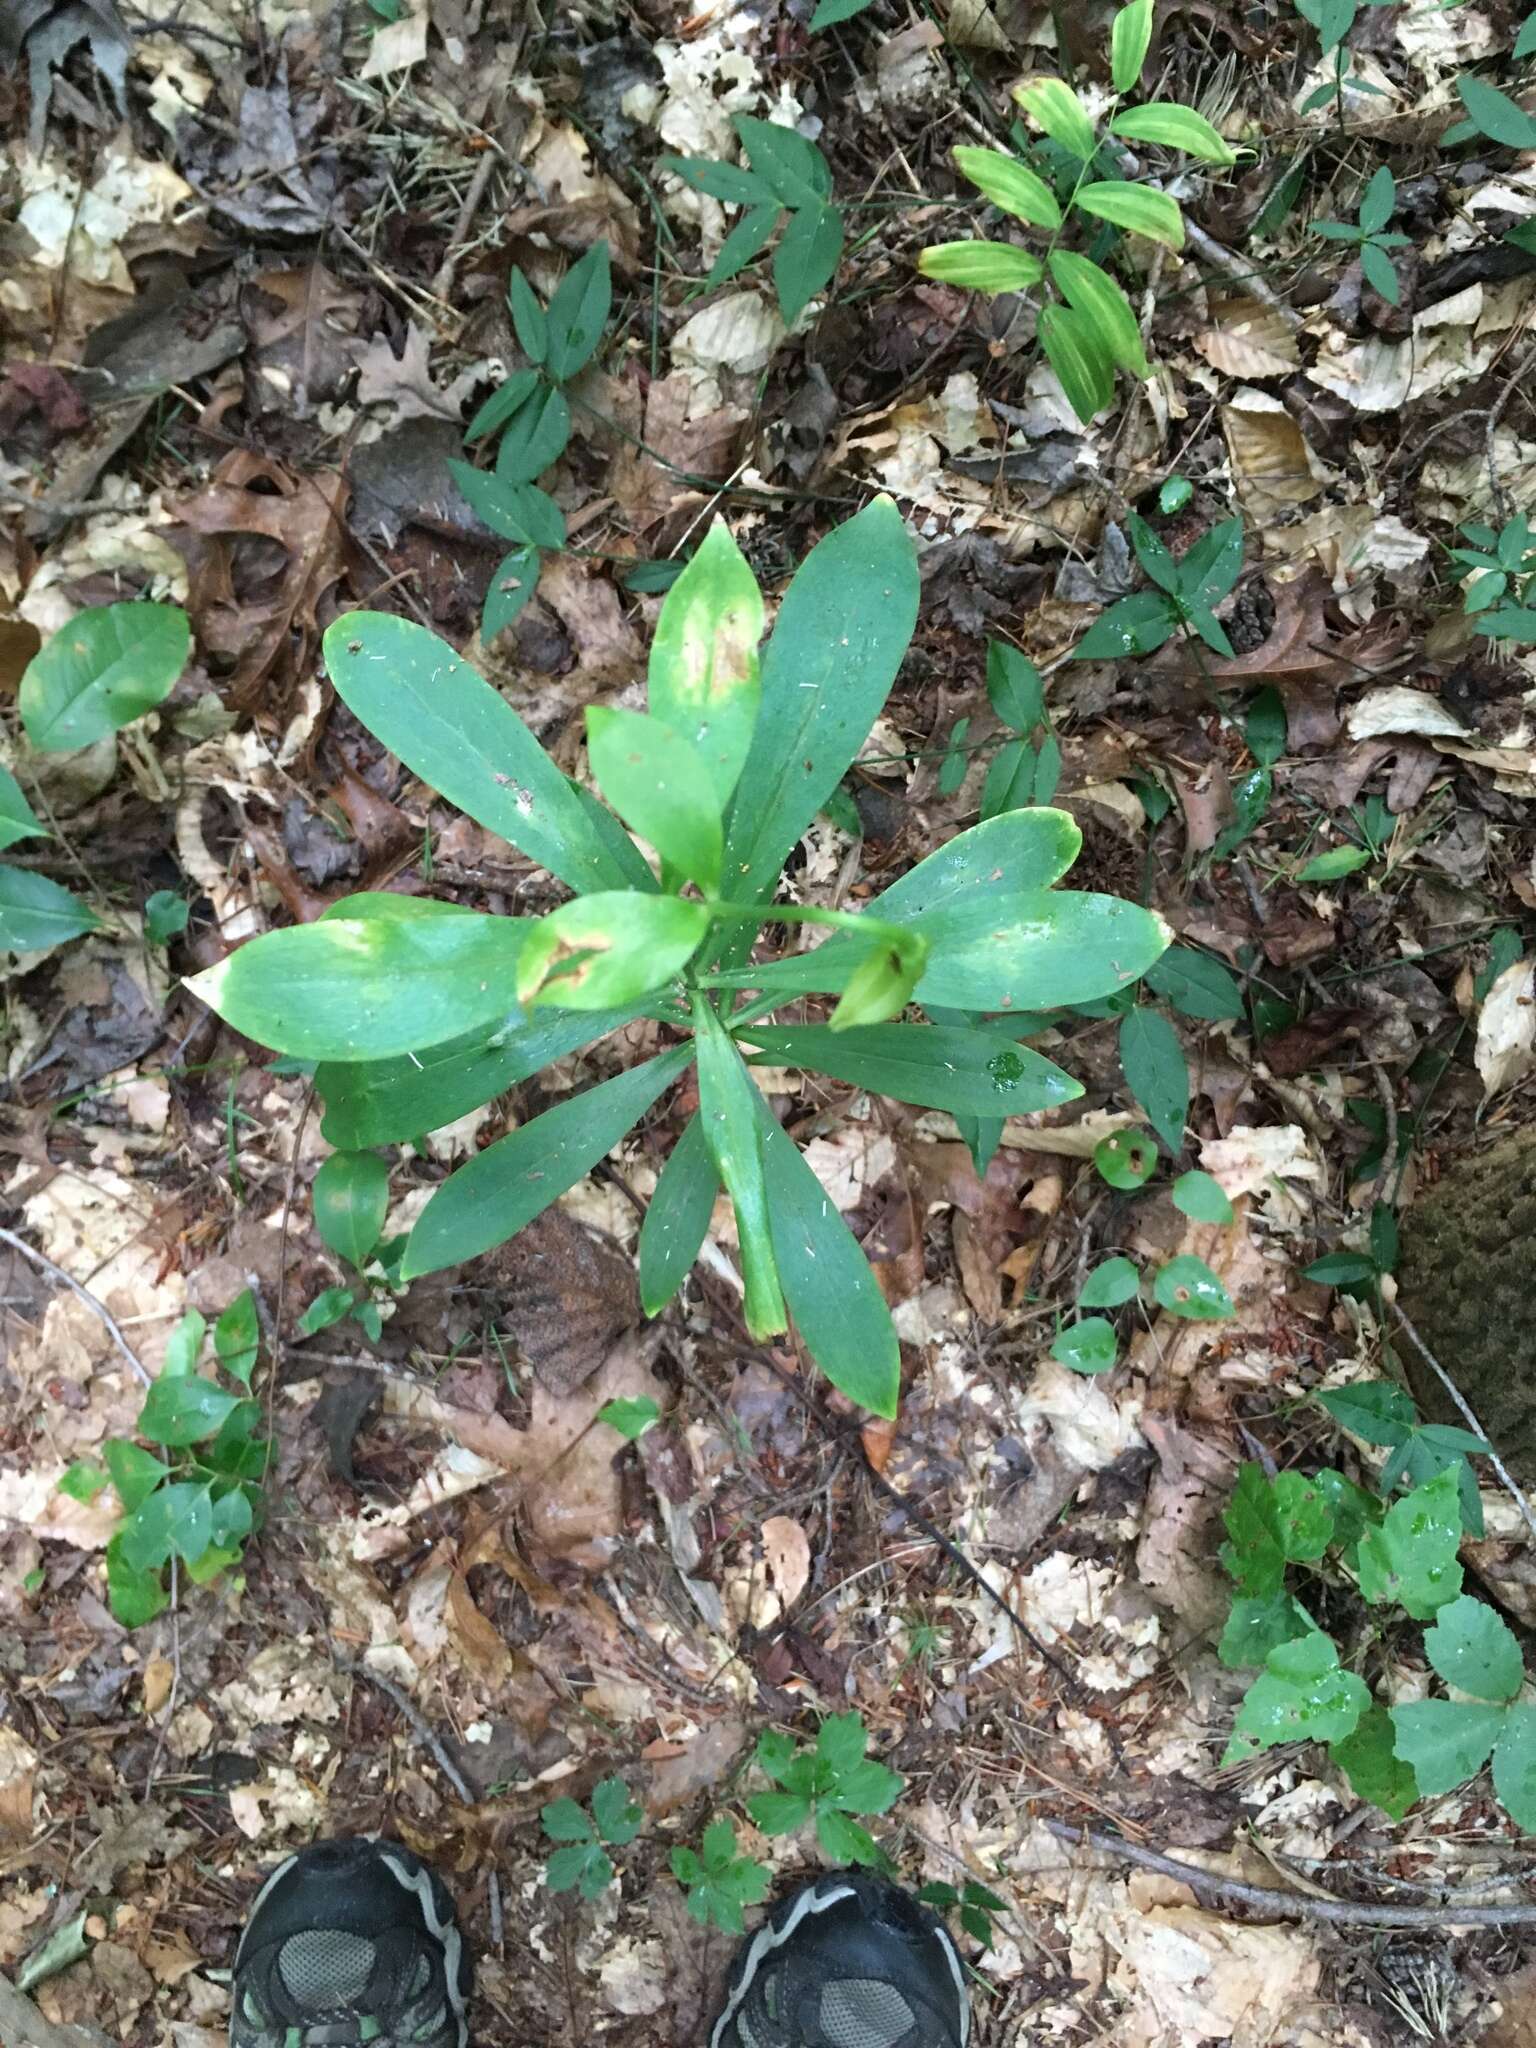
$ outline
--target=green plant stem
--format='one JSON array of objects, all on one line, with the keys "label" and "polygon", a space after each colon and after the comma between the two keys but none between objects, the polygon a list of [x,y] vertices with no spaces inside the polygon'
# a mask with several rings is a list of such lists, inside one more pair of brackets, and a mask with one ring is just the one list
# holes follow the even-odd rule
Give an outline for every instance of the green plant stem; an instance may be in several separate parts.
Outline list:
[{"label": "green plant stem", "polygon": [[872,935],[885,934],[897,939],[906,935],[901,927],[863,914],[825,909],[813,909],[795,906],[746,906],[713,899],[709,906],[714,916],[758,923],[807,924],[860,931]]}]

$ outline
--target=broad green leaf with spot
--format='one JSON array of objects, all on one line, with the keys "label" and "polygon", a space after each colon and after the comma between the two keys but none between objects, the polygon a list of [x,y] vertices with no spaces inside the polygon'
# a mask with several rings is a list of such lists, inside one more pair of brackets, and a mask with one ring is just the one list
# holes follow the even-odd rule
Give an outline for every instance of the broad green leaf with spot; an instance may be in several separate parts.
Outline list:
[{"label": "broad green leaf with spot", "polygon": [[706,905],[696,901],[624,890],[596,892],[567,904],[533,924],[518,960],[516,999],[526,1007],[544,1004],[587,1011],[625,1005],[662,986],[678,973],[698,947],[708,929],[711,916]]},{"label": "broad green leaf with spot", "polygon": [[211,1542],[212,1516],[208,1486],[186,1481],[174,1481],[156,1489],[126,1521],[119,1534],[124,1561],[137,1570],[154,1570],[168,1562],[173,1553],[186,1561],[199,1560]]},{"label": "broad green leaf with spot", "polygon": [[[733,899],[745,902],[765,896],[776,886],[783,862],[851,764],[885,702],[916,621],[918,580],[914,548],[892,500],[880,498],[818,543],[796,574],[781,604],[763,663],[761,704],[747,759],[733,797],[728,822],[725,870]],[[743,959],[753,938],[750,926],[742,926],[725,951]]]},{"label": "broad green leaf with spot", "polygon": [[1425,1631],[1424,1646],[1432,1667],[1449,1685],[1484,1702],[1505,1702],[1515,1697],[1524,1680],[1523,1658],[1518,1640],[1504,1621],[1485,1603],[1463,1594],[1439,1608],[1433,1625]]},{"label": "broad green leaf with spot", "polygon": [[247,1286],[220,1314],[214,1326],[215,1357],[224,1371],[248,1388],[259,1351],[260,1331],[256,1302],[251,1289]]},{"label": "broad green leaf with spot", "polygon": [[1328,1494],[1311,1478],[1297,1471],[1286,1471],[1277,1475],[1272,1484],[1278,1536],[1285,1558],[1291,1561],[1312,1562],[1323,1556],[1334,1534],[1334,1513]]},{"label": "broad green leaf with spot", "polygon": [[1315,1474],[1315,1482],[1328,1501],[1334,1516],[1333,1545],[1353,1564],[1350,1552],[1365,1529],[1379,1522],[1385,1511],[1384,1503],[1335,1470],[1325,1469]]},{"label": "broad green leaf with spot", "polygon": [[595,353],[608,318],[611,302],[610,251],[606,240],[597,240],[565,275],[546,309],[547,347],[545,362],[551,376],[560,383],[577,375]]},{"label": "broad green leaf with spot", "polygon": [[1393,1821],[1401,1820],[1420,1795],[1413,1769],[1394,1753],[1396,1734],[1389,1711],[1375,1703],[1361,1717],[1353,1732],[1330,1745],[1330,1759],[1342,1770],[1354,1794],[1380,1808]]},{"label": "broad green leaf with spot", "polygon": [[[485,400],[472,417],[464,435],[466,443],[472,443],[505,426],[538,389],[540,382],[536,368],[530,367],[513,373]],[[525,290],[527,286],[520,271],[514,271],[514,278],[521,279]]]},{"label": "broad green leaf with spot", "polygon": [[1086,165],[1093,159],[1097,146],[1094,123],[1079,97],[1062,79],[1044,76],[1014,89],[1014,97],[1030,120],[1077,160]]},{"label": "broad green leaf with spot", "polygon": [[486,1252],[513,1235],[585,1176],[692,1061],[692,1044],[678,1047],[561,1102],[468,1160],[431,1197],[411,1233],[400,1274],[409,1280]]},{"label": "broad green leaf with spot", "polygon": [[781,313],[786,325],[792,327],[800,318],[810,300],[834,279],[843,248],[844,228],[842,213],[832,205],[806,206],[794,211],[774,253],[772,270]]},{"label": "broad green leaf with spot", "polygon": [[517,339],[533,365],[543,367],[548,351],[548,329],[545,311],[520,267],[514,265],[510,273],[507,297]]},{"label": "broad green leaf with spot", "polygon": [[649,658],[648,701],[651,714],[695,746],[722,807],[733,793],[749,750],[761,698],[758,646],[763,632],[764,604],[750,567],[723,520],[717,519],[664,598]]},{"label": "broad green leaf with spot", "polygon": [[192,641],[187,615],[179,606],[136,600],[84,610],[51,637],[22,673],[17,704],[29,741],[41,752],[59,752],[80,749],[114,732],[164,701],[188,660]]},{"label": "broad green leaf with spot", "polygon": [[1214,1176],[1199,1170],[1193,1170],[1178,1177],[1173,1184],[1171,1194],[1175,1207],[1194,1220],[1218,1224],[1227,1224],[1233,1221],[1234,1211],[1230,1200]]},{"label": "broad green leaf with spot", "polygon": [[1218,1645],[1219,1660],[1228,1669],[1243,1669],[1263,1664],[1272,1649],[1315,1631],[1316,1623],[1295,1598],[1281,1589],[1262,1595],[1236,1594]]},{"label": "broad green leaf with spot", "polygon": [[1028,252],[1008,244],[972,239],[930,245],[919,254],[917,268],[922,275],[957,287],[995,295],[1025,292],[1040,282],[1044,274],[1044,263]]},{"label": "broad green leaf with spot", "polygon": [[1072,1370],[1088,1376],[1112,1369],[1117,1357],[1117,1340],[1113,1325],[1103,1317],[1091,1316],[1079,1320],[1059,1330],[1050,1346],[1050,1356]]},{"label": "broad green leaf with spot", "polygon": [[769,1222],[780,1281],[793,1320],[812,1357],[835,1386],[853,1402],[885,1418],[895,1416],[900,1382],[900,1350],[889,1313],[867,1259],[804,1157],[759,1097],[763,1170],[767,1189]]},{"label": "broad green leaf with spot", "polygon": [[613,1429],[628,1441],[635,1441],[659,1421],[660,1407],[650,1396],[616,1398],[605,1403],[598,1409],[597,1420]]},{"label": "broad green leaf with spot", "polygon": [[108,1542],[106,1553],[107,1580],[109,1604],[114,1618],[125,1627],[132,1628],[145,1625],[167,1609],[170,1596],[162,1584],[159,1569],[144,1569],[131,1564],[123,1554],[123,1536],[121,1531]]},{"label": "broad green leaf with spot", "polygon": [[1155,1144],[1145,1133],[1120,1130],[1096,1143],[1093,1155],[1095,1169],[1108,1185],[1123,1190],[1132,1190],[1143,1185],[1155,1169],[1158,1155]]},{"label": "broad green leaf with spot", "polygon": [[1158,1272],[1154,1281],[1154,1298],[1170,1314],[1190,1320],[1218,1320],[1233,1317],[1235,1309],[1226,1287],[1205,1261],[1193,1255],[1183,1254],[1168,1261]]},{"label": "broad green leaf with spot", "polygon": [[1043,685],[1037,667],[1006,641],[988,639],[986,660],[986,689],[989,702],[996,715],[1017,734],[1026,735],[1044,719]]},{"label": "broad green leaf with spot", "polygon": [[635,1838],[643,1824],[643,1810],[633,1798],[624,1780],[615,1776],[600,1781],[593,1790],[591,1801],[592,1816],[600,1838],[606,1843],[615,1846],[625,1846]]},{"label": "broad green leaf with spot", "polygon": [[1037,335],[1065,395],[1080,420],[1087,424],[1112,402],[1114,389],[1114,361],[1093,320],[1073,307],[1048,302],[1037,312]]},{"label": "broad green leaf with spot", "polygon": [[1192,605],[1208,609],[1230,593],[1241,571],[1244,543],[1244,522],[1236,517],[1219,523],[1189,549],[1180,560],[1180,578],[1186,601]]},{"label": "broad green leaf with spot", "polygon": [[1131,1010],[1121,1021],[1118,1043],[1120,1062],[1127,1083],[1152,1125],[1176,1155],[1182,1147],[1190,1097],[1189,1074],[1182,1047],[1173,1026],[1160,1010],[1144,1006]]},{"label": "broad green leaf with spot", "polygon": [[44,951],[98,927],[96,915],[84,904],[48,877],[22,869],[0,865],[0,950],[24,953]]},{"label": "broad green leaf with spot", "polygon": [[1078,1307],[1094,1309],[1117,1307],[1133,1299],[1139,1291],[1140,1277],[1138,1269],[1130,1259],[1123,1257],[1112,1257],[1099,1265],[1087,1276],[1078,1297]]},{"label": "broad green leaf with spot", "polygon": [[1040,177],[1012,156],[994,149],[962,145],[952,152],[959,172],[997,207],[1027,224],[1053,230],[1062,226],[1062,212],[1048,184]]},{"label": "broad green leaf with spot", "polygon": [[1277,1597],[1284,1586],[1286,1555],[1280,1532],[1278,1506],[1274,1490],[1260,1465],[1248,1461],[1241,1467],[1231,1500],[1222,1513],[1229,1540],[1221,1549],[1221,1562],[1242,1595],[1261,1600]]},{"label": "broad green leaf with spot", "polygon": [[27,837],[49,836],[37,818],[15,778],[8,769],[0,765],[0,848],[7,847]]},{"label": "broad green leaf with spot", "polygon": [[534,927],[529,921],[476,912],[426,898],[360,896],[344,899],[314,923],[272,931],[246,943],[216,966],[188,979],[185,986],[235,1029],[279,1051],[307,1059],[349,1062],[388,1058],[447,1041],[469,1028],[502,1019],[516,1000],[515,985],[525,944]]},{"label": "broad green leaf with spot", "polygon": [[1431,1699],[1405,1703],[1390,1708],[1397,1757],[1411,1768],[1420,1796],[1434,1797],[1456,1789],[1484,1767],[1503,1728],[1506,1709],[1501,1705]]},{"label": "broad green leaf with spot", "polygon": [[1177,203],[1168,195],[1137,184],[1114,180],[1088,183],[1078,187],[1073,203],[1077,208],[1126,231],[1142,235],[1177,251],[1184,246],[1184,226]]},{"label": "broad green leaf with spot", "polygon": [[102,1455],[125,1513],[131,1516],[160,1482],[169,1476],[169,1466],[138,1445],[124,1439],[111,1439],[103,1444]]},{"label": "broad green leaf with spot", "polygon": [[641,1227],[638,1248],[639,1288],[645,1315],[654,1317],[673,1298],[698,1256],[707,1233],[720,1180],[700,1117],[695,1113],[665,1160]]},{"label": "broad green leaf with spot", "polygon": [[380,613],[345,613],[325,633],[326,670],[347,707],[390,752],[445,799],[578,891],[636,885],[635,868],[619,860],[570,784],[515,712],[472,667],[435,635],[413,622]]},{"label": "broad green leaf with spot", "polygon": [[1511,98],[1472,73],[1463,70],[1456,79],[1457,89],[1470,120],[1479,132],[1503,146],[1521,150],[1536,149],[1536,120]]},{"label": "broad green leaf with spot", "polygon": [[1098,618],[1073,650],[1073,660],[1112,659],[1146,655],[1161,647],[1176,629],[1177,619],[1166,597],[1154,591],[1143,591],[1118,601]]},{"label": "broad green leaf with spot", "polygon": [[237,1404],[237,1398],[202,1377],[160,1377],[148,1389],[139,1419],[139,1433],[150,1441],[172,1447],[185,1447],[213,1436]]},{"label": "broad green leaf with spot", "polygon": [[653,846],[670,868],[711,894],[718,889],[723,845],[721,800],[700,752],[675,727],[655,717],[619,707],[591,705],[586,711],[589,759],[595,779],[609,805],[634,832]]},{"label": "broad green leaf with spot", "polygon": [[1141,381],[1153,374],[1144,352],[1138,319],[1120,286],[1098,265],[1072,251],[1056,250],[1050,254],[1049,265],[1053,280],[1087,326],[1111,362]]},{"label": "broad green leaf with spot", "polygon": [[1155,0],[1131,0],[1129,4],[1118,9],[1112,22],[1110,59],[1112,84],[1117,95],[1129,92],[1138,81],[1149,50],[1153,24]]},{"label": "broad green leaf with spot", "polygon": [[696,991],[692,1001],[700,1103],[699,1116],[717,1173],[730,1196],[737,1223],[744,1291],[743,1309],[749,1335],[758,1340],[787,1329],[787,1317],[776,1264],[762,1149],[764,1107],[760,1093],[736,1047],[704,993]]},{"label": "broad green leaf with spot", "polygon": [[1175,943],[1153,964],[1145,977],[1148,988],[1168,1001],[1180,1014],[1212,1021],[1222,1021],[1243,1016],[1241,989],[1227,967],[1211,956]]},{"label": "broad green leaf with spot", "polygon": [[1502,1731],[1494,1748],[1492,1767],[1494,1787],[1502,1803],[1520,1828],[1527,1834],[1536,1833],[1536,1709],[1528,1705],[1513,1705],[1506,1710]]},{"label": "broad green leaf with spot", "polygon": [[1160,145],[1220,165],[1231,165],[1237,162],[1236,153],[1208,120],[1194,109],[1175,103],[1153,102],[1116,113],[1110,123],[1110,132],[1121,138]]},{"label": "broad green leaf with spot", "polygon": [[851,970],[826,1028],[834,1035],[883,1023],[900,1016],[910,1002],[923,973],[928,951],[927,940],[920,935],[894,927],[881,928],[871,919],[871,935],[862,959]]},{"label": "broad green leaf with spot", "polygon": [[1462,1530],[1456,1470],[1451,1466],[1392,1505],[1379,1527],[1365,1531],[1358,1546],[1360,1591],[1371,1605],[1397,1604],[1416,1620],[1428,1620],[1461,1592],[1462,1568],[1457,1557]]},{"label": "broad green leaf with spot", "polygon": [[830,169],[816,146],[789,127],[744,114],[735,114],[731,121],[751,160],[752,170],[766,181],[781,204],[792,209],[818,206],[830,197],[832,185]]},{"label": "broad green leaf with spot", "polygon": [[358,1063],[321,1063],[316,1072],[316,1086],[326,1106],[321,1131],[327,1142],[344,1150],[408,1141],[451,1122],[571,1052],[628,1022],[638,1013],[633,1006],[592,1013],[539,1009],[524,1021],[506,991],[509,1013],[443,1043],[391,1059]]},{"label": "broad green leaf with spot", "polygon": [[1222,1759],[1223,1767],[1280,1744],[1308,1740],[1333,1742],[1350,1735],[1371,1703],[1369,1689],[1359,1677],[1340,1668],[1335,1644],[1319,1630],[1273,1647],[1265,1659],[1265,1670],[1249,1689],[1239,1709],[1232,1738]]},{"label": "broad green leaf with spot", "polygon": [[544,386],[527,401],[508,425],[498,444],[494,468],[497,479],[514,486],[534,483],[564,452],[571,434],[570,405],[562,392],[554,386]]},{"label": "broad green leaf with spot", "polygon": [[1057,1106],[1082,1094],[1081,1085],[1039,1054],[988,1029],[885,1023],[834,1033],[826,1026],[749,1025],[741,1032],[742,1041],[756,1047],[773,1063],[802,1067],[897,1100],[956,1114],[1024,1114]]},{"label": "broad green leaf with spot", "polygon": [[505,556],[491,577],[482,614],[482,635],[488,641],[515,621],[536,590],[541,563],[540,551],[532,545],[522,545]]},{"label": "broad green leaf with spot", "polygon": [[880,1850],[867,1831],[831,1806],[819,1806],[816,1815],[816,1829],[819,1845],[834,1864],[870,1866],[880,1862]]},{"label": "broad green leaf with spot", "polygon": [[356,1268],[361,1268],[381,1237],[388,1208],[389,1174],[387,1162],[374,1151],[335,1151],[318,1169],[311,1189],[315,1225],[325,1246]]},{"label": "broad green leaf with spot", "polygon": [[1188,478],[1181,475],[1173,475],[1165,479],[1159,489],[1158,508],[1162,513],[1171,515],[1184,509],[1193,497],[1194,487]]}]

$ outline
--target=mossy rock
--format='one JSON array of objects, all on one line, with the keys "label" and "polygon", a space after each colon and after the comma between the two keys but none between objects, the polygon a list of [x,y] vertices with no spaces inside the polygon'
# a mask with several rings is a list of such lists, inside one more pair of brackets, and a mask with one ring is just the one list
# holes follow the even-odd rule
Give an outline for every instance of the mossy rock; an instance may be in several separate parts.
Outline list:
[{"label": "mossy rock", "polygon": [[[1480,1420],[1486,1434],[1522,1483],[1536,1487],[1536,1126],[1532,1127],[1450,1167],[1403,1217],[1398,1280],[1400,1304]],[[1421,1411],[1433,1421],[1464,1424],[1441,1386],[1405,1335],[1396,1345]]]}]

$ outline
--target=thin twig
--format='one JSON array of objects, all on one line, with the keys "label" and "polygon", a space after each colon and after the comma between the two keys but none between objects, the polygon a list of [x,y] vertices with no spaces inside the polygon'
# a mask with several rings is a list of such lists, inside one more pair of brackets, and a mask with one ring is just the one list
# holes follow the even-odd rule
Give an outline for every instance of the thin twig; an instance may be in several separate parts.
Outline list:
[{"label": "thin twig", "polygon": [[112,1315],[98,1297],[44,1254],[10,1231],[0,1227],[0,1240],[37,1267],[45,1271],[72,1291],[101,1321],[121,1354],[141,1383],[147,1387],[151,1384],[151,1376],[137,1358]]},{"label": "thin twig", "polygon": [[1501,523],[1507,522],[1511,515],[1510,502],[1500,479],[1496,448],[1496,433],[1504,413],[1516,391],[1523,387],[1527,374],[1536,362],[1536,343],[1526,352],[1488,413],[1485,426],[1485,451],[1491,498]]},{"label": "thin twig", "polygon": [[355,1677],[363,1678],[383,1692],[390,1699],[422,1744],[429,1750],[458,1797],[465,1806],[477,1805],[476,1796],[437,1735],[405,1692],[389,1678],[362,1663],[338,1659],[337,1668]]},{"label": "thin twig", "polygon": [[445,255],[433,281],[432,291],[439,300],[448,300],[453,284],[455,271],[463,253],[463,248],[498,157],[491,150],[482,154],[466,192],[462,205],[449,237]]},{"label": "thin twig", "polygon": [[1391,1183],[1398,1164],[1399,1130],[1395,1093],[1390,1079],[1379,1061],[1372,1058],[1369,1062],[1384,1115],[1384,1140],[1381,1160],[1371,1191],[1372,1205],[1379,1198],[1393,1199],[1396,1191]]},{"label": "thin twig", "polygon": [[170,1613],[172,1640],[172,1680],[164,1713],[161,1720],[145,1783],[144,1800],[148,1800],[153,1789],[170,1726],[176,1712],[181,1678],[181,1659],[178,1558],[173,1550],[171,1557]]},{"label": "thin twig", "polygon": [[1050,1818],[1044,1824],[1048,1832],[1066,1842],[1087,1846],[1157,1873],[1180,1880],[1215,1903],[1245,1905],[1283,1917],[1354,1926],[1375,1926],[1391,1928],[1536,1925],[1536,1905],[1458,1907],[1453,1902],[1416,1906],[1397,1906],[1318,1899],[1273,1888],[1256,1886],[1209,1872],[1098,1830],[1078,1828]]},{"label": "thin twig", "polygon": [[1392,1313],[1450,1397],[1471,1431],[1489,1445],[1488,1456],[1500,1481],[1518,1509],[1532,1537],[1536,1540],[1536,1515],[1526,1494],[1512,1476],[1474,1412],[1398,1302],[1389,1303]]}]

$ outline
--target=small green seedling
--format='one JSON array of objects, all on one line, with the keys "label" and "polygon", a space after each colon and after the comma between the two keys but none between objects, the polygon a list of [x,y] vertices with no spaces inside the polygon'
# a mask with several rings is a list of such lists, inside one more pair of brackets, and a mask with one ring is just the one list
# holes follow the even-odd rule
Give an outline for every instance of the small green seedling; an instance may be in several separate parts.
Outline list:
[{"label": "small green seedling", "polygon": [[766,1731],[759,1739],[755,1762],[780,1789],[751,1796],[746,1803],[754,1824],[769,1837],[793,1833],[813,1819],[821,1848],[837,1862],[879,1865],[884,1857],[870,1834],[849,1816],[883,1814],[895,1801],[905,1782],[900,1775],[866,1756],[868,1736],[861,1714],[850,1712],[822,1721],[814,1750],[805,1749],[779,1731]]},{"label": "small green seedling", "polygon": [[1376,169],[1360,201],[1357,224],[1335,221],[1314,222],[1313,232],[1326,238],[1350,244],[1355,247],[1363,276],[1383,300],[1395,306],[1400,303],[1400,285],[1389,251],[1411,244],[1411,236],[1386,229],[1396,205],[1396,186],[1390,170],[1384,165]]},{"label": "small green seedling", "polygon": [[543,1833],[558,1845],[545,1864],[545,1884],[553,1894],[575,1889],[583,1899],[594,1900],[614,1881],[615,1868],[604,1847],[624,1847],[636,1838],[643,1824],[643,1810],[632,1798],[624,1780],[615,1776],[601,1781],[592,1791],[590,1813],[569,1796],[545,1805],[541,1810]]},{"label": "small green seedling", "polygon": [[[173,1560],[194,1584],[204,1585],[238,1561],[262,1511],[261,1487],[270,1446],[255,1434],[261,1419],[261,1404],[248,1396],[259,1349],[259,1326],[254,1296],[246,1289],[219,1317],[213,1329],[213,1376],[196,1371],[207,1334],[206,1320],[190,1309],[170,1336],[160,1372],[148,1389],[138,1418],[137,1437],[159,1448],[160,1456],[131,1439],[110,1439],[102,1446],[102,1464],[81,1460],[65,1471],[59,1489],[77,1500],[88,1501],[110,1483],[123,1506],[123,1519],[106,1548],[109,1606],[125,1627],[142,1626],[168,1607],[167,1569]],[[219,1384],[218,1373],[237,1384],[239,1393]]]},{"label": "small green seedling", "polygon": [[704,283],[711,288],[739,274],[759,254],[782,223],[788,223],[773,256],[773,278],[783,321],[792,328],[811,299],[834,278],[844,243],[844,218],[831,199],[832,174],[820,149],[789,127],[738,113],[731,120],[752,167],[717,160],[662,157],[658,164],[695,190],[744,209],[725,240]]},{"label": "small green seedling", "polygon": [[482,614],[482,632],[487,641],[513,622],[535,591],[544,553],[563,551],[567,540],[565,516],[556,501],[536,483],[565,450],[571,436],[571,410],[566,388],[591,360],[602,339],[611,309],[610,251],[606,241],[599,241],[567,272],[546,308],[541,304],[520,267],[512,268],[507,299],[517,339],[529,362],[503,382],[474,414],[465,433],[465,444],[497,442],[494,468],[488,472],[454,460],[448,466],[465,500],[492,531],[518,544],[493,573]]},{"label": "small green seedling", "polygon": [[[178,606],[138,600],[83,610],[51,637],[22,673],[17,704],[28,741],[38,752],[59,753],[80,750],[118,730],[164,702],[184,668],[192,646],[187,615]],[[62,886],[35,870],[0,865],[0,952],[41,952],[99,927],[95,913]],[[0,766],[0,848],[27,838],[49,838],[12,772]]]},{"label": "small green seedling", "polygon": [[334,1152],[318,1169],[311,1194],[317,1231],[328,1248],[357,1272],[353,1283],[324,1289],[305,1311],[297,1326],[299,1336],[308,1337],[350,1316],[374,1343],[381,1337],[385,1309],[400,1284],[399,1271],[408,1238],[403,1234],[384,1239],[382,1234],[389,1201],[388,1165],[377,1153],[356,1150]]},{"label": "small green seedling", "polygon": [[1466,524],[1460,529],[1469,546],[1450,550],[1450,558],[1469,578],[1464,595],[1465,613],[1476,616],[1475,632],[1482,637],[1505,640],[1516,645],[1536,645],[1536,535],[1527,516],[1519,515],[1496,530],[1481,524]]},{"label": "small green seedling", "polygon": [[988,640],[986,686],[992,710],[1015,735],[991,760],[983,790],[980,811],[982,821],[1025,806],[1049,804],[1057,789],[1061,771],[1061,751],[1044,707],[1042,681],[1034,664],[1006,642]]},{"label": "small green seedling", "polygon": [[685,1890],[685,1904],[691,1916],[703,1926],[714,1925],[728,1934],[741,1935],[745,1930],[743,1908],[761,1903],[768,1891],[771,1872],[758,1860],[738,1854],[735,1828],[730,1818],[720,1817],[705,1830],[700,1853],[686,1847],[673,1848],[670,1859],[672,1873]]},{"label": "small green seedling", "polygon": [[1128,596],[1111,605],[1095,622],[1073,651],[1074,660],[1102,660],[1145,656],[1159,649],[1175,632],[1193,633],[1224,658],[1233,658],[1234,650],[1213,609],[1231,592],[1242,569],[1245,527],[1239,517],[1221,522],[1177,559],[1142,517],[1132,513],[1127,523],[1135,556],[1155,588]]},{"label": "small green seedling", "polygon": [[973,1880],[967,1880],[959,1889],[944,1881],[933,1881],[921,1887],[916,1895],[922,1902],[941,1912],[957,1912],[962,1928],[985,1949],[991,1946],[995,1937],[993,1915],[1007,1910],[1007,1903],[988,1888]]}]

